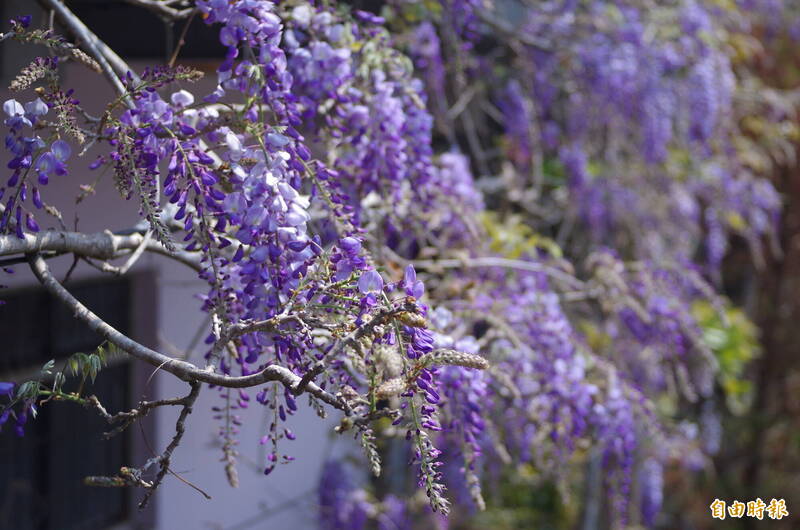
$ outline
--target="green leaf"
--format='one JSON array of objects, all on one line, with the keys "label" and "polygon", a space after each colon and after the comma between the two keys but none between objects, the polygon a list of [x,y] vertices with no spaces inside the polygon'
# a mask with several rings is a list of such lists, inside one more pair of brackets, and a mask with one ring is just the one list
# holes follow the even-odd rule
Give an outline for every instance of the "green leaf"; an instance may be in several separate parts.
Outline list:
[{"label": "green leaf", "polygon": [[39,395],[40,385],[39,381],[27,381],[18,387],[16,398],[19,400],[27,400],[34,399]]},{"label": "green leaf", "polygon": [[66,377],[63,372],[58,372],[55,376],[53,387],[53,392],[61,392],[62,387],[66,380]]},{"label": "green leaf", "polygon": [[77,375],[80,369],[79,363],[78,359],[73,356],[68,359],[68,364],[70,371],[71,371],[73,376]]},{"label": "green leaf", "polygon": [[78,364],[80,375],[87,375],[89,368],[89,356],[84,353],[80,352],[73,355],[73,356]]},{"label": "green leaf", "polygon": [[43,366],[41,370],[43,374],[50,375],[55,365],[55,360],[51,359]]},{"label": "green leaf", "polygon": [[703,341],[713,351],[719,362],[719,370],[717,377],[725,393],[728,408],[735,414],[741,414],[748,408],[752,397],[752,387],[747,370],[748,365],[759,353],[756,327],[747,317],[743,311],[734,307],[725,307],[727,327],[714,307],[709,302],[699,302],[693,305],[693,313],[703,331]]},{"label": "green leaf", "polygon": [[96,377],[101,368],[101,361],[99,356],[95,354],[91,354],[88,358],[87,367],[88,365],[88,372],[90,376],[93,384]]},{"label": "green leaf", "polygon": [[106,355],[105,348],[104,344],[102,344],[96,349],[95,353],[100,359],[103,365],[104,364],[105,366],[106,360]]}]

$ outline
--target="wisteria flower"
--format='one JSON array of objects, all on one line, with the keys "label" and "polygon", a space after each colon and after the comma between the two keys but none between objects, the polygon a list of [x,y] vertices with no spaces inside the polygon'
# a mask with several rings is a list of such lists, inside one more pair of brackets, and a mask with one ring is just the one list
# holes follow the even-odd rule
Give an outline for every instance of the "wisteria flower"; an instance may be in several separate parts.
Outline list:
[{"label": "wisteria flower", "polygon": [[410,264],[405,269],[402,285],[407,295],[412,296],[418,299],[422,297],[424,293],[424,285],[422,281],[417,280],[416,272],[414,266]]},{"label": "wisteria flower", "polygon": [[50,150],[39,157],[36,164],[36,169],[40,183],[46,185],[51,174],[62,176],[67,174],[66,160],[68,159],[71,153],[71,149],[68,143],[62,140],[57,140],[51,146]]},{"label": "wisteria flower", "polygon": [[364,294],[376,293],[382,291],[384,283],[380,274],[374,270],[369,270],[362,274],[358,281],[358,288],[361,293]]}]

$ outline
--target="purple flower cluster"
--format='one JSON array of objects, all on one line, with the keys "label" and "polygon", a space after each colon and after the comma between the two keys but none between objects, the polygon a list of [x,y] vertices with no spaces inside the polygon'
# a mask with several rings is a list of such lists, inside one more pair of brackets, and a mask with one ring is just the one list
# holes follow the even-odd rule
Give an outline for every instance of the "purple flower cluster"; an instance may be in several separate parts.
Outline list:
[{"label": "purple flower cluster", "polygon": [[286,32],[289,61],[301,113],[307,121],[321,115],[322,122],[318,133],[327,150],[337,155],[331,162],[330,168],[338,179],[335,184],[341,191],[342,200],[348,200],[356,210],[362,206],[354,199],[368,196],[372,191],[407,205],[411,202],[424,204],[432,202],[430,189],[446,188],[434,164],[432,145],[433,118],[425,107],[426,95],[421,81],[412,77],[406,58],[393,49],[387,32],[374,26],[362,28],[324,8],[313,10],[307,6],[294,8],[290,25]]},{"label": "purple flower cluster", "polygon": [[[716,268],[724,245],[720,244],[720,220],[730,219],[733,194],[704,192],[704,165],[720,163],[742,188],[772,189],[769,183],[748,173],[740,161],[730,156],[736,81],[729,57],[720,41],[711,6],[703,2],[687,1],[662,10],[679,20],[681,36],[659,31],[659,10],[646,11],[633,4],[622,3],[614,16],[602,8],[607,2],[593,2],[594,19],[589,28],[580,25],[570,8],[539,7],[524,10],[520,31],[546,44],[520,52],[521,73],[507,76],[506,89],[497,97],[507,140],[506,153],[523,179],[532,175],[530,152],[535,147],[544,157],[555,156],[561,160],[571,195],[569,216],[581,219],[599,242],[611,244],[611,235],[624,230],[635,242],[641,257],[660,259],[691,259],[702,240],[702,218],[674,214],[688,199],[718,213],[710,230],[709,264]],[[779,207],[773,200],[756,220],[740,214],[742,222],[724,229],[742,234],[757,247],[757,240],[774,235],[774,225],[760,221],[773,218]],[[676,155],[691,157],[691,167],[677,171],[668,161]],[[665,195],[676,202],[664,208]],[[530,109],[536,107],[538,116],[531,116]]]},{"label": "purple flower cluster", "polygon": [[527,169],[531,162],[532,150],[531,140],[532,136],[531,125],[534,119],[532,115],[530,101],[524,97],[522,86],[518,80],[512,79],[508,83],[499,99],[498,104],[503,114],[506,134],[510,143],[508,147],[509,158],[521,169]]},{"label": "purple flower cluster", "polygon": [[[206,100],[216,102],[230,90],[260,96],[281,121],[286,120],[294,125],[298,125],[289,93],[292,79],[286,68],[287,62],[285,53],[279,46],[282,36],[282,21],[275,12],[273,2],[258,0],[241,0],[234,2],[223,0],[200,0],[196,3],[207,23],[221,23],[219,40],[228,49],[226,59],[218,69],[219,86]],[[247,52],[244,58],[236,62],[243,50]]]},{"label": "purple flower cluster", "polygon": [[446,119],[447,106],[446,85],[446,75],[440,41],[435,27],[430,21],[424,21],[415,28],[410,45],[410,54],[414,59],[416,69],[421,72],[428,92],[431,98],[433,108],[438,120]]},{"label": "purple flower cluster", "polygon": [[[8,117],[3,123],[10,129],[5,138],[5,146],[12,156],[6,167],[13,171],[4,186],[0,187],[0,200],[7,196],[0,221],[0,232],[13,231],[22,239],[24,231],[38,232],[40,228],[31,211],[25,204],[30,190],[31,202],[37,210],[43,207],[39,186],[47,184],[52,176],[65,176],[67,171],[66,162],[72,152],[69,144],[62,140],[55,140],[49,145],[37,135],[27,132],[26,129],[32,129],[49,110],[46,103],[38,98],[24,105],[13,99],[4,102],[3,109]],[[29,184],[29,176],[32,170],[37,176],[36,182]]]},{"label": "purple flower cluster", "polygon": [[663,468],[663,464],[654,458],[650,458],[642,464],[640,472],[640,482],[642,489],[641,512],[644,525],[649,528],[654,527],[656,518],[662,507],[664,495],[663,489],[664,485]]},{"label": "purple flower cluster", "polygon": [[334,530],[361,530],[367,527],[368,515],[372,510],[372,506],[366,499],[366,492],[354,486],[348,470],[340,461],[328,461],[324,465],[318,489],[319,501],[319,517],[321,527]]},{"label": "purple flower cluster", "polygon": [[[559,459],[566,459],[575,447],[575,440],[586,434],[593,425],[602,425],[602,420],[592,412],[598,388],[587,381],[585,360],[578,349],[580,341],[563,311],[557,295],[549,289],[545,278],[531,275],[520,278],[517,284],[510,287],[515,303],[507,309],[506,318],[511,326],[518,328],[530,350],[510,351],[505,369],[515,380],[524,408],[541,422],[537,430],[545,429],[545,433],[556,445]],[[524,439],[519,440],[521,450],[527,452],[523,445],[530,442]],[[521,419],[515,416],[514,421]]]},{"label": "purple flower cluster", "polygon": [[0,382],[0,397],[5,396],[8,400],[8,404],[2,404],[2,408],[0,408],[0,432],[2,432],[3,427],[10,419],[14,419],[14,431],[16,435],[20,437],[24,436],[24,431],[25,425],[31,416],[35,417],[37,413],[37,408],[31,399],[23,399],[19,404],[18,410],[14,411],[14,407],[17,403],[14,398],[18,388],[16,384],[11,382]]}]

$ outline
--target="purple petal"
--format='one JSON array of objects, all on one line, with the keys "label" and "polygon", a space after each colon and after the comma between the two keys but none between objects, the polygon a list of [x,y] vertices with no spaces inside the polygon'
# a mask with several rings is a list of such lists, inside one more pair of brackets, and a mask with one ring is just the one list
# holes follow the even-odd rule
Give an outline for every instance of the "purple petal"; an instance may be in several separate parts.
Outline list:
[{"label": "purple petal", "polygon": [[383,288],[383,280],[380,274],[374,270],[363,272],[358,282],[358,289],[363,295],[371,292],[380,292]]},{"label": "purple petal", "polygon": [[62,140],[57,140],[52,144],[51,149],[52,154],[54,155],[56,159],[62,162],[67,160],[71,153],[71,149],[68,143]]}]

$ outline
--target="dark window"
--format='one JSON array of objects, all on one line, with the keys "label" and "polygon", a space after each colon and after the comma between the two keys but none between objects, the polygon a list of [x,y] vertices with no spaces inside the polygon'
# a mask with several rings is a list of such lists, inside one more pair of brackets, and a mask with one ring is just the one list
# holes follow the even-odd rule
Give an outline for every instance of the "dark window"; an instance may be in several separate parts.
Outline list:
[{"label": "dark window", "polygon": [[[28,421],[25,437],[19,438],[7,427],[0,435],[0,528],[13,528],[17,530],[95,530],[127,519],[128,490],[85,487],[81,481],[87,475],[113,475],[129,461],[129,441],[125,433],[105,441],[101,434],[110,428],[99,416],[71,403],[51,402],[41,407],[38,418]],[[0,307],[0,377],[27,371],[33,374],[49,359],[61,360],[76,352],[92,352],[102,340],[79,322],[57,301],[39,289],[0,292],[6,303]],[[127,279],[70,285],[71,292],[91,309],[123,333],[130,329],[131,288]],[[110,412],[130,408],[131,369],[129,363],[117,358],[101,371],[88,393],[97,395]],[[74,390],[78,382],[70,378],[65,390]]]},{"label": "dark window", "polygon": [[[181,20],[167,26],[159,17],[149,10],[116,0],[74,0],[69,3],[70,7],[97,36],[124,58],[164,58],[171,54],[187,21]],[[220,43],[218,37],[219,27],[209,27],[198,16],[194,16],[185,37],[185,45],[181,48],[180,57],[188,59],[223,58],[226,50]]]}]

